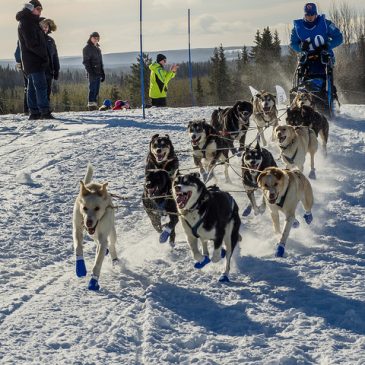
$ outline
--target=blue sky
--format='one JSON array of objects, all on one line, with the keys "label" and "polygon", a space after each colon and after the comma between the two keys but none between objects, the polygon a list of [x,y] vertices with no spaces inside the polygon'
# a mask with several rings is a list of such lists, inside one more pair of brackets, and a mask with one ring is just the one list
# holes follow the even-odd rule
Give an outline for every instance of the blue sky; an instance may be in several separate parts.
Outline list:
[{"label": "blue sky", "polygon": [[[256,30],[268,26],[273,29],[277,29],[283,44],[288,44],[288,30],[291,26],[292,20],[303,16],[303,8],[305,1],[289,0],[260,0],[256,1],[236,0],[144,0],[143,6],[144,22],[144,47],[145,51],[187,48],[187,8],[191,9],[192,20],[191,25],[192,37],[191,44],[192,48],[205,47],[214,47],[221,43],[225,46],[231,46],[252,45]],[[41,0],[44,9],[42,16],[53,19],[58,26],[58,30],[53,34],[61,56],[79,55],[91,31],[98,31],[101,35],[101,46],[104,53],[135,51],[139,49],[139,0]],[[12,58],[17,38],[17,23],[15,19],[15,13],[21,9],[24,3],[12,0],[3,7],[0,16],[0,38],[1,44],[0,59]],[[316,2],[321,12],[328,13],[330,7],[334,0],[323,0]],[[346,0],[348,4],[359,11],[364,11],[365,7],[360,0]]]}]

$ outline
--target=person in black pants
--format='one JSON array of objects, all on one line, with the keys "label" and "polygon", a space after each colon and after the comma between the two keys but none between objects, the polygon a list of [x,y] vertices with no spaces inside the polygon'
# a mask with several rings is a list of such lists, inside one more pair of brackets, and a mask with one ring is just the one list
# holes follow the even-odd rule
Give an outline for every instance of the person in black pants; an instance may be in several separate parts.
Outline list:
[{"label": "person in black pants", "polygon": [[48,35],[52,32],[56,31],[57,27],[53,20],[49,19],[43,19],[40,21],[40,25],[45,34],[45,38],[47,43],[47,47],[49,59],[49,66],[46,71],[47,87],[47,94],[49,102],[52,89],[52,84],[53,80],[58,80],[59,74],[60,66],[57,48],[54,39]]},{"label": "person in black pants", "polygon": [[47,96],[47,89],[46,70],[49,65],[49,60],[46,41],[44,34],[39,25],[39,20],[42,9],[41,3],[37,0],[30,0],[21,11],[16,14],[16,19],[19,23],[18,28],[18,35],[20,47],[22,64],[28,79],[27,97],[30,114],[29,120],[40,119],[55,119],[51,113]]},{"label": "person in black pants", "polygon": [[100,36],[98,32],[93,32],[88,39],[87,44],[83,49],[83,63],[85,67],[89,81],[89,85],[88,106],[89,110],[96,110],[98,105],[97,102],[98,97],[100,88],[100,83],[105,80],[105,74],[104,70],[101,50],[99,44]]}]

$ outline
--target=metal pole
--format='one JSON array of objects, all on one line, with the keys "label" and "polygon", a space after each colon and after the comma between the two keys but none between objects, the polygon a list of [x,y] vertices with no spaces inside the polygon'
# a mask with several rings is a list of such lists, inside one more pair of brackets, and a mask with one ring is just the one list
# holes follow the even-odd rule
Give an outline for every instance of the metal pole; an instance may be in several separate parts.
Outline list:
[{"label": "metal pole", "polygon": [[143,119],[145,119],[145,97],[144,78],[144,63],[143,56],[142,37],[142,0],[140,0],[140,70],[141,90],[142,109],[143,113]]},{"label": "metal pole", "polygon": [[191,56],[190,37],[190,9],[188,9],[188,42],[189,60],[189,72],[190,86],[190,90],[192,105],[193,107],[195,104],[193,91],[192,72]]}]

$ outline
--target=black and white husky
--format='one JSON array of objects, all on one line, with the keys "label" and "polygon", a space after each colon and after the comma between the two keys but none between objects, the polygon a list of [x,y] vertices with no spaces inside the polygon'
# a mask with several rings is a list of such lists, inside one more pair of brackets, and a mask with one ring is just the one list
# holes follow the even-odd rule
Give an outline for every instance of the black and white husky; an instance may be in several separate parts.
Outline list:
[{"label": "black and white husky", "polygon": [[243,216],[248,216],[253,208],[255,215],[263,214],[266,207],[265,201],[264,197],[260,206],[257,205],[254,193],[258,188],[258,184],[257,180],[258,176],[265,168],[270,167],[278,167],[271,153],[265,148],[261,148],[258,142],[254,148],[246,147],[245,151],[242,157],[242,180],[244,187],[246,191],[251,204],[247,206],[243,213]]},{"label": "black and white husky", "polygon": [[[193,256],[196,261],[194,267],[200,269],[210,262],[218,262],[221,258],[225,256],[226,260],[225,270],[220,277],[218,281],[225,282],[229,281],[230,262],[233,251],[237,243],[241,238],[239,231],[241,222],[238,211],[238,207],[234,199],[229,193],[221,191],[215,186],[207,188],[199,178],[199,174],[195,173],[180,175],[177,173],[173,181],[173,195],[176,202],[179,214],[179,218],[184,230]],[[214,242],[214,250],[210,259],[207,245],[210,240]],[[203,252],[198,248],[198,239],[200,238],[202,244]],[[222,246],[224,241],[225,249]]]},{"label": "black and white husky", "polygon": [[233,106],[223,109],[219,108],[213,111],[211,118],[211,125],[222,134],[226,140],[233,155],[237,152],[233,145],[235,140],[239,141],[239,151],[243,151],[245,146],[245,139],[249,127],[250,121],[249,119],[253,112],[253,107],[252,103],[245,101],[237,101]]},{"label": "black and white husky", "polygon": [[[144,208],[150,219],[153,226],[158,233],[160,233],[160,243],[164,243],[169,239],[170,244],[173,245],[175,241],[175,227],[178,222],[176,203],[171,196],[172,181],[167,171],[163,170],[151,170],[146,172],[145,179],[144,193],[143,194],[142,200]],[[161,218],[164,216],[169,216],[169,222],[162,226]]]},{"label": "black and white husky", "polygon": [[230,182],[228,171],[228,146],[224,139],[219,135],[218,131],[204,120],[195,120],[188,123],[188,130],[193,150],[193,154],[194,164],[199,168],[203,180],[206,181],[215,176],[213,170],[216,164],[221,161],[225,163],[225,168],[224,172],[226,181]]}]

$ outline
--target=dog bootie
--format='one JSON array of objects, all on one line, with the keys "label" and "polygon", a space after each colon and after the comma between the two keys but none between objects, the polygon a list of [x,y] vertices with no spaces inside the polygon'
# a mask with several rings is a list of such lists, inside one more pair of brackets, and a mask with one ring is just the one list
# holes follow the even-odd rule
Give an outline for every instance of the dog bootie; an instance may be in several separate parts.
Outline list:
[{"label": "dog bootie", "polygon": [[85,264],[85,262],[82,256],[77,256],[76,259],[76,273],[77,277],[82,277],[86,276],[87,272]]},{"label": "dog bootie", "polygon": [[316,175],[315,170],[316,169],[311,170],[308,176],[309,178],[315,180],[316,179]]},{"label": "dog bootie", "polygon": [[226,255],[226,251],[223,247],[221,250],[221,258],[223,259]]},{"label": "dog bootie", "polygon": [[227,275],[226,274],[222,274],[219,279],[219,282],[225,283],[230,282],[230,281]]},{"label": "dog bootie", "polygon": [[313,216],[311,212],[306,212],[303,217],[308,225],[312,222],[313,218]]},{"label": "dog bootie", "polygon": [[299,227],[300,224],[298,220],[296,219],[295,218],[292,224],[292,228],[296,228],[295,229]]},{"label": "dog bootie", "polygon": [[276,248],[276,251],[275,256],[278,257],[283,257],[285,252],[285,245],[281,243],[279,243]]},{"label": "dog bootie", "polygon": [[248,205],[245,209],[242,214],[243,217],[244,215],[244,217],[249,215],[250,214],[252,210],[252,206],[250,205]]},{"label": "dog bootie", "polygon": [[165,226],[161,234],[160,233],[159,242],[161,243],[165,243],[168,239],[170,236],[172,229],[170,227],[166,226]]},{"label": "dog bootie", "polygon": [[90,280],[89,282],[88,289],[90,290],[97,291],[101,288],[100,287],[98,283],[98,277],[97,277],[93,275]]},{"label": "dog bootie", "polygon": [[194,268],[199,269],[201,269],[211,261],[209,257],[208,256],[204,256],[203,260],[201,262],[197,262],[194,264]]}]

